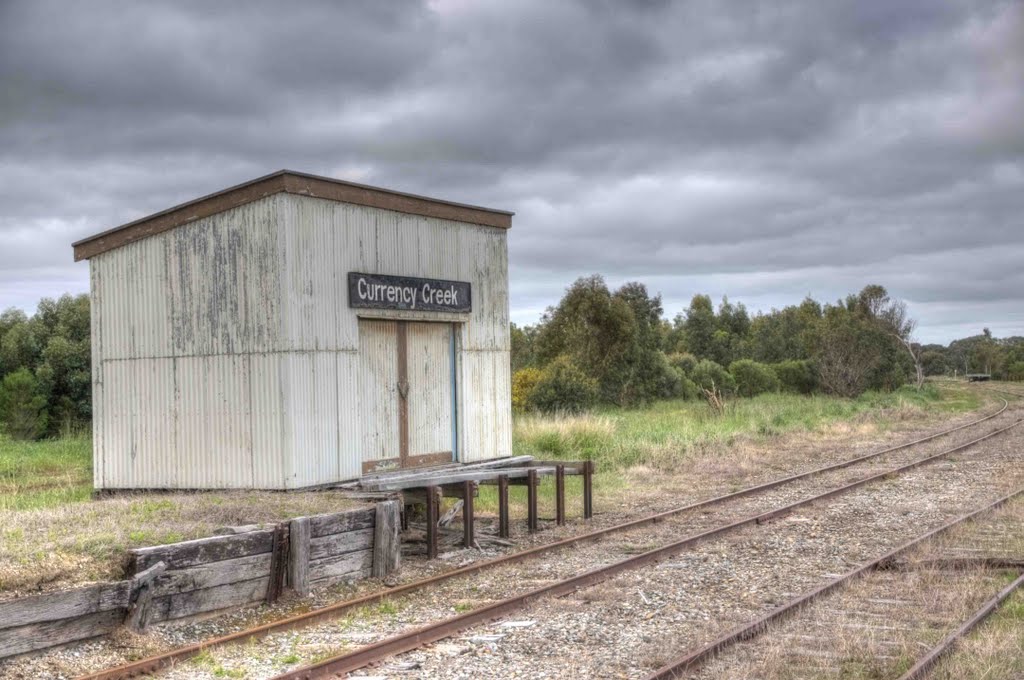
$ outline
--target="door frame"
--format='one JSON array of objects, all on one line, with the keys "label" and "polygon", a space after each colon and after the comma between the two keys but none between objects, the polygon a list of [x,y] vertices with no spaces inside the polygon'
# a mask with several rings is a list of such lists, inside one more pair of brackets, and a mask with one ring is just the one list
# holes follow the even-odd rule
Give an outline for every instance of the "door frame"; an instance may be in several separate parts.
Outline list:
[{"label": "door frame", "polygon": [[[410,318],[396,318],[389,315],[360,315],[361,319],[394,321],[396,330],[396,353],[398,385],[399,453],[397,458],[361,461],[363,475],[386,470],[399,470],[436,465],[459,461],[461,445],[460,408],[461,404],[459,347],[463,325],[462,320]],[[437,323],[449,328],[449,356],[451,387],[451,452],[409,455],[408,358],[408,323]]]}]

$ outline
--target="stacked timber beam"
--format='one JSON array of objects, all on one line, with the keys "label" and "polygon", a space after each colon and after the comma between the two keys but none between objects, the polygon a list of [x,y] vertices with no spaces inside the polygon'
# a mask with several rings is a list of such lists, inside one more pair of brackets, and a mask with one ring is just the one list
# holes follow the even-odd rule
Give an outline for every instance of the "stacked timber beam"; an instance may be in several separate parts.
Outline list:
[{"label": "stacked timber beam", "polygon": [[[375,474],[363,478],[359,485],[363,491],[373,493],[396,492],[403,493],[403,506],[425,505],[427,550],[428,560],[438,556],[440,506],[443,496],[462,499],[463,525],[464,529],[463,544],[466,548],[474,546],[474,499],[480,484],[495,484],[498,488],[499,514],[499,534],[502,539],[510,536],[510,522],[508,486],[513,485],[526,485],[528,500],[527,526],[530,534],[539,530],[538,489],[542,477],[551,476],[555,477],[556,521],[559,526],[566,522],[565,501],[565,476],[570,475],[581,476],[583,480],[583,515],[586,520],[592,517],[592,482],[594,466],[592,461],[537,461],[531,456],[520,456],[466,465],[447,465],[425,470]],[[403,527],[407,528],[407,513],[403,513]]]},{"label": "stacked timber beam", "polygon": [[398,501],[391,500],[358,509],[337,513],[298,518],[269,527],[237,527],[220,536],[132,550],[128,579],[0,602],[0,658],[108,634],[123,625],[139,633],[152,624],[241,605],[276,600],[288,587],[304,596],[313,587],[370,576],[386,576],[399,567],[398,527],[400,507]]}]

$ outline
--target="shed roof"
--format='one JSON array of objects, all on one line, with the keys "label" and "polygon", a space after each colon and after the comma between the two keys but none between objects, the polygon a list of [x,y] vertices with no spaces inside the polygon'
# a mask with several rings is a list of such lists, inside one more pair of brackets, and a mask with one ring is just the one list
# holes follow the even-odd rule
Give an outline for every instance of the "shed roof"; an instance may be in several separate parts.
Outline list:
[{"label": "shed roof", "polygon": [[280,192],[302,195],[407,213],[508,229],[514,213],[437,199],[310,174],[287,170],[282,170],[187,202],[72,243],[76,262],[133,242]]}]

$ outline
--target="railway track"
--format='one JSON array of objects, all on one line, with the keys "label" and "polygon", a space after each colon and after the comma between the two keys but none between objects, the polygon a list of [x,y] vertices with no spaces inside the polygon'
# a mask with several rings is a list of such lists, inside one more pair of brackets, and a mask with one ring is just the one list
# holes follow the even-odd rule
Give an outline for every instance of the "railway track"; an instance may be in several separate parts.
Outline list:
[{"label": "railway track", "polygon": [[[1024,489],[1019,489],[993,503],[912,540],[890,552],[780,606],[673,660],[647,676],[644,680],[664,680],[680,678],[775,677],[842,678],[855,670],[863,677],[899,677],[903,680],[919,680],[966,635],[1024,583],[1024,540],[1019,532],[1024,521]],[[1007,573],[1013,581],[1007,585]]]},{"label": "railway track", "polygon": [[[542,596],[565,593],[672,554],[691,544],[749,525],[764,522],[808,504],[838,495],[859,486],[913,469],[979,443],[1016,425],[1010,425],[939,451],[917,452],[921,448],[934,448],[935,441],[981,425],[1004,414],[1009,404],[1004,399],[1001,409],[984,417],[939,433],[859,457],[625,523],[479,563],[300,615],[89,675],[82,678],[123,678],[151,672],[183,661],[207,649],[268,636],[296,628],[311,626],[341,616],[354,609],[446,585],[464,576],[488,570],[498,570],[556,550],[580,546],[611,535],[630,536],[656,527],[660,547],[624,560],[596,559],[599,566],[585,573],[559,574],[556,582],[411,632],[406,632],[360,650],[284,674],[281,678],[323,677],[354,669],[424,644],[517,609]],[[667,540],[683,531],[691,532],[684,540]],[[641,535],[640,541],[652,540],[651,536]]]}]

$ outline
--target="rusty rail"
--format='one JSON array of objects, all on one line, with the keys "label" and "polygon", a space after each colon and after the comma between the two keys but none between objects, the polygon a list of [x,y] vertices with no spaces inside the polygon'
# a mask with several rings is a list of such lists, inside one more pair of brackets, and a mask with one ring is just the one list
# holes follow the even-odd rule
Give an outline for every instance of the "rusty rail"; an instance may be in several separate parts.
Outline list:
[{"label": "rusty rail", "polygon": [[950,634],[931,650],[900,678],[900,680],[919,680],[926,677],[929,671],[947,654],[952,651],[959,641],[999,608],[1004,601],[1011,596],[1016,589],[1024,585],[1024,573],[1021,573],[1015,580],[982,606],[971,618]]},{"label": "rusty rail", "polygon": [[992,511],[1024,494],[1024,488],[1011,493],[980,509],[959,517],[906,543],[878,558],[832,580],[827,583],[776,608],[753,621],[732,630],[702,647],[676,658],[644,678],[644,680],[671,680],[686,672],[692,671],[702,663],[734,644],[756,637],[766,630],[770,624],[796,612],[813,601],[838,589],[866,573],[885,566],[899,555],[928,540],[982,514]]},{"label": "rusty rail", "polygon": [[[385,599],[421,590],[445,581],[505,564],[523,560],[585,541],[596,540],[608,535],[655,523],[676,515],[712,506],[771,489],[806,478],[841,469],[940,438],[961,430],[979,425],[1003,414],[1009,407],[1005,398],[1000,409],[979,419],[924,437],[887,448],[879,451],[821,467],[676,508],[646,516],[608,527],[469,565],[427,578],[414,581],[386,590],[343,601],[305,613],[277,620],[255,627],[179,648],[157,655],[116,667],[81,676],[78,680],[114,680],[146,674],[191,658],[210,648],[262,638],[267,635],[303,627],[332,619],[361,606],[376,604]],[[585,477],[584,496],[591,494],[589,473]],[[499,477],[499,494],[507,491],[507,479],[504,485]],[[593,463],[589,460],[585,472],[593,472]],[[508,517],[502,522],[505,534],[508,530]]]},{"label": "rusty rail", "polygon": [[[908,464],[873,475],[767,512],[755,515],[690,536],[666,545],[479,608],[464,614],[411,630],[349,653],[343,654],[276,676],[273,680],[309,680],[343,674],[440,640],[477,625],[483,624],[524,607],[542,597],[561,596],[601,582],[619,573],[650,564],[677,553],[686,547],[741,527],[760,523],[798,508],[845,493],[870,483],[911,470],[977,444],[1021,424],[1021,420],[966,443]],[[888,560],[908,548],[977,513],[973,513],[919,538],[797,600],[774,611],[753,625],[731,635],[739,637],[713,643],[725,646],[741,638],[747,629],[760,630],[767,622],[804,603],[836,588],[846,581]],[[651,678],[674,677],[675,673],[671,667],[666,675],[654,674]],[[700,653],[707,656],[720,647],[715,647],[709,651]],[[684,665],[692,664],[686,656]]]}]

